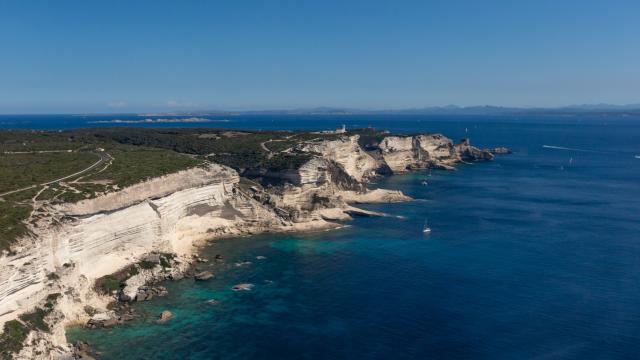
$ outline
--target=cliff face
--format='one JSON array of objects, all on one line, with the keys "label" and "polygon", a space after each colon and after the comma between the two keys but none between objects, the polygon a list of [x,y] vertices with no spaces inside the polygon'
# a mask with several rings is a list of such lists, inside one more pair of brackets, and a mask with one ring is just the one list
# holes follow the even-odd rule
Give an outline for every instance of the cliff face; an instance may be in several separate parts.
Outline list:
[{"label": "cliff face", "polygon": [[430,134],[428,135],[406,136],[407,137],[395,136],[389,136],[384,138],[380,143],[379,147],[383,160],[394,173],[401,173],[415,169],[419,169],[431,167],[451,170],[456,163],[465,162],[491,160],[494,156],[488,151],[472,147],[468,139],[463,139],[459,144],[454,145],[452,141],[440,134]]},{"label": "cliff face", "polygon": [[492,160],[494,156],[490,151],[486,150],[481,150],[475,147],[471,146],[469,139],[463,139],[460,143],[455,146],[455,150],[462,161]]},{"label": "cliff face", "polygon": [[376,171],[378,167],[376,160],[362,149],[358,143],[359,135],[344,137],[337,140],[312,142],[307,143],[300,147],[300,150],[308,152],[318,153],[325,159],[332,161],[340,165],[347,174],[357,181],[362,182],[376,175]]},{"label": "cliff face", "polygon": [[103,197],[48,209],[49,214],[40,220],[33,230],[33,237],[23,240],[17,255],[0,257],[0,320],[14,311],[30,307],[38,301],[38,294],[46,284],[47,275],[66,264],[73,264],[77,271],[89,278],[97,278],[129,263],[137,256],[155,250],[187,253],[193,242],[207,237],[208,231],[257,218],[258,214],[249,203],[239,202],[232,190],[240,178],[231,170],[214,164],[205,169],[193,169],[153,180]]},{"label": "cliff face", "polygon": [[412,167],[424,166],[426,163],[426,159],[424,159],[416,141],[413,137],[408,137],[390,136],[384,138],[381,142],[379,146],[383,159],[390,169],[395,173],[407,171]]},{"label": "cliff face", "polygon": [[421,135],[414,137],[420,151],[428,156],[428,159],[434,162],[456,162],[459,158],[454,146],[452,140],[440,134],[432,134],[428,135]]},{"label": "cliff face", "polygon": [[[175,253],[187,263],[193,254],[194,246],[214,237],[255,233],[263,231],[293,231],[319,229],[337,226],[329,221],[346,219],[356,210],[348,203],[405,201],[410,199],[399,192],[380,189],[371,192],[365,188],[366,181],[375,175],[381,167],[388,167],[395,173],[430,166],[450,166],[456,162],[491,159],[491,155],[473,147],[467,142],[457,145],[442,135],[420,135],[411,137],[387,136],[379,143],[378,160],[360,148],[357,136],[346,136],[337,140],[315,141],[301,144],[297,150],[315,154],[312,158],[297,169],[288,171],[287,178],[291,180],[288,185],[266,189],[242,186],[237,172],[224,166],[212,164],[153,179],[94,199],[54,206],[44,204],[42,215],[31,227],[32,235],[21,240],[14,254],[0,257],[0,324],[17,317],[19,313],[42,305],[49,293],[56,292],[63,294],[52,316],[52,335],[41,338],[41,358],[55,357],[50,351],[69,354],[63,330],[66,323],[86,323],[87,315],[82,308],[87,304],[104,309],[112,297],[97,294],[93,289],[93,281],[138,261],[151,252]],[[31,345],[20,355],[25,358],[34,358],[34,349]],[[52,350],[52,344],[61,347]]]}]

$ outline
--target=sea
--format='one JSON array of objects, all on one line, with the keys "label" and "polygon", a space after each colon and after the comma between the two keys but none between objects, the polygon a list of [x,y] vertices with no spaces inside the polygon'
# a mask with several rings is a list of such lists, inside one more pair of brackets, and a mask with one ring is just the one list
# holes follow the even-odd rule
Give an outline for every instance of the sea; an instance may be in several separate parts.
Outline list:
[{"label": "sea", "polygon": [[[105,359],[635,359],[640,357],[640,158],[640,118],[584,116],[294,116],[223,116],[206,123],[97,124],[92,116],[0,116],[1,128],[59,129],[90,126],[217,127],[240,129],[320,129],[372,127],[398,133],[439,132],[456,140],[467,136],[476,147],[507,146],[514,154],[496,157],[495,161],[460,165],[457,171],[425,171],[379,178],[370,186],[401,190],[415,200],[405,203],[362,206],[400,217],[359,217],[337,230],[312,233],[264,235],[218,240],[202,250],[202,257],[212,259],[219,254],[225,259],[200,265],[216,274],[211,281],[195,282],[190,279],[164,283],[170,295],[134,305],[141,318],[122,326],[101,330],[69,328],[66,335],[71,342],[86,341]],[[170,310],[175,316],[161,325],[155,321],[163,310]],[[233,284],[253,283],[251,291],[232,291]],[[426,218],[433,232],[426,237],[422,231]]]}]

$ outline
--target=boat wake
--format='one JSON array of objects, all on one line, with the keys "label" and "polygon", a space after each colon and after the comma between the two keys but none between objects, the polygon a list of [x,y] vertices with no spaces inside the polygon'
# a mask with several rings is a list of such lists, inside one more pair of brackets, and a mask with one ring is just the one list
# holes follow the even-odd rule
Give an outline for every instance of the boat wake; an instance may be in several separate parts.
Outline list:
[{"label": "boat wake", "polygon": [[542,145],[543,148],[559,150],[563,150],[580,152],[599,153],[607,153],[605,152],[599,151],[586,149],[582,149],[566,147],[551,145]]}]

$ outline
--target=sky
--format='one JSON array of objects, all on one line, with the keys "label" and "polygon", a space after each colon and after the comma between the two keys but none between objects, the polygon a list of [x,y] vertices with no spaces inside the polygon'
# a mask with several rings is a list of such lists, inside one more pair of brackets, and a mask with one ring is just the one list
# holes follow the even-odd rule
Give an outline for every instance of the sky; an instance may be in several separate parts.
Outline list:
[{"label": "sky", "polygon": [[79,113],[274,109],[325,106],[376,109],[407,108],[450,105],[555,106],[592,103],[640,104],[640,0],[505,0],[379,1],[320,0],[136,1],[0,0],[0,113]]}]

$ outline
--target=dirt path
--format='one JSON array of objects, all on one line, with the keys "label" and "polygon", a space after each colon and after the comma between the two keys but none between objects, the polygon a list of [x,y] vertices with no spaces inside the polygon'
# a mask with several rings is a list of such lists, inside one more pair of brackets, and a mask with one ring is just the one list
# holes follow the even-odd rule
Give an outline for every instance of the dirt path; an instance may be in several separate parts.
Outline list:
[{"label": "dirt path", "polygon": [[[101,169],[93,174],[91,175],[95,175],[103,172],[111,165],[112,165],[114,159],[110,154],[106,153],[103,153],[101,154],[105,155],[108,160],[105,166]],[[87,174],[80,177],[71,182],[74,183],[79,183],[79,181],[89,175],[90,174]]]},{"label": "dirt path", "polygon": [[267,154],[268,159],[270,159],[274,156],[274,152],[269,149],[266,145],[267,143],[274,142],[280,142],[289,140],[293,135],[289,136],[288,136],[283,139],[270,139],[261,143],[260,144],[261,147]]},{"label": "dirt path", "polygon": [[3,152],[4,155],[21,154],[28,154],[55,153],[70,153],[74,151],[75,150],[43,150],[39,151],[7,151]]},{"label": "dirt path", "polygon": [[40,186],[45,186],[65,180],[82,174],[98,166],[106,160],[111,158],[109,155],[103,152],[97,152],[93,153],[99,157],[98,161],[97,161],[88,167],[84,169],[69,175],[47,182],[39,184],[35,184],[30,186],[15,190],[14,190],[0,194],[0,197],[27,190]]}]

